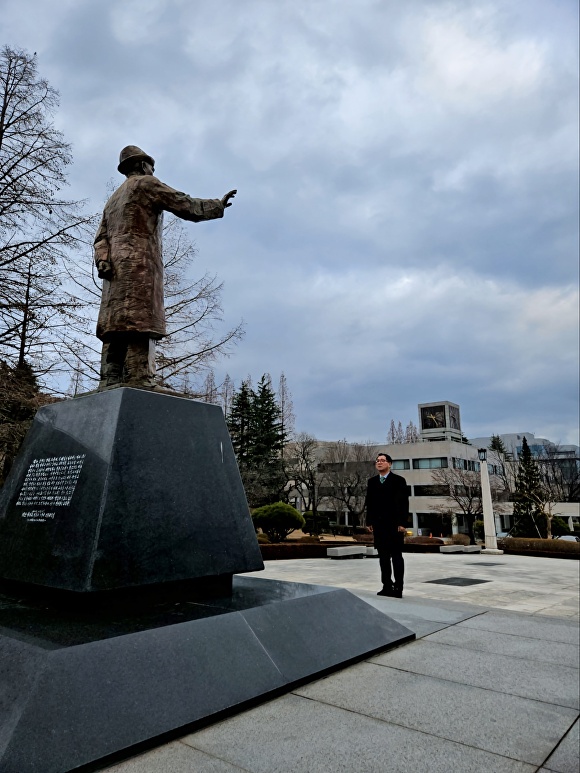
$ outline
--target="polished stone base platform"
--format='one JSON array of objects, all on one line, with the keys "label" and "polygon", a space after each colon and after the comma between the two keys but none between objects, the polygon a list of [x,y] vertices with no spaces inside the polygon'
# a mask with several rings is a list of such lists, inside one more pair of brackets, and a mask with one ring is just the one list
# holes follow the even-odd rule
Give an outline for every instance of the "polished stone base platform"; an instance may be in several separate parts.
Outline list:
[{"label": "polished stone base platform", "polygon": [[414,633],[345,590],[326,587],[235,576],[232,595],[205,600],[190,598],[123,603],[88,610],[51,607],[6,594],[0,596],[0,768],[5,773],[63,773],[74,770],[89,770],[249,706],[337,668],[415,638]]}]

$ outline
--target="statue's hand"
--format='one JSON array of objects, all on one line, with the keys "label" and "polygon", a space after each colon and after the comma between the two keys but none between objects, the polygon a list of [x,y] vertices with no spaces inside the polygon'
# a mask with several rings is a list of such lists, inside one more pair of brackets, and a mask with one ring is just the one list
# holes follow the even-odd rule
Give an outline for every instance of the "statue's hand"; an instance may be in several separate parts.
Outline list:
[{"label": "statue's hand", "polygon": [[227,202],[236,195],[237,191],[238,190],[232,190],[227,193],[221,200],[221,202],[224,208],[230,207],[232,204]]},{"label": "statue's hand", "polygon": [[99,260],[96,265],[97,267],[97,273],[99,278],[104,279],[110,280],[113,275],[113,271],[112,266],[110,262],[105,260]]}]

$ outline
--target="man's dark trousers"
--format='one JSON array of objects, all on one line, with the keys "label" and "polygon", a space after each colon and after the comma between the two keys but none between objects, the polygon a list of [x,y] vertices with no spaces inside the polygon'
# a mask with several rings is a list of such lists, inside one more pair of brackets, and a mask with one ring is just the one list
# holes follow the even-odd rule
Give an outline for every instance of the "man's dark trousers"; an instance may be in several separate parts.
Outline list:
[{"label": "man's dark trousers", "polygon": [[404,541],[404,534],[400,533],[386,541],[382,542],[375,539],[374,543],[379,555],[379,559],[381,574],[381,580],[384,588],[388,589],[403,590],[404,575],[404,561],[402,553],[402,549]]}]

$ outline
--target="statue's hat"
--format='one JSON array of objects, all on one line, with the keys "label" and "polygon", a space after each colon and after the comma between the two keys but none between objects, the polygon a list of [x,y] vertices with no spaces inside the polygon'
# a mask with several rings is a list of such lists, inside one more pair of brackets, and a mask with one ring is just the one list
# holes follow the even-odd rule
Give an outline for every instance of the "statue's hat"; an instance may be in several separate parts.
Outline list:
[{"label": "statue's hat", "polygon": [[147,154],[137,146],[131,145],[124,147],[120,153],[118,169],[120,173],[124,174],[128,162],[131,162],[137,159],[143,160],[149,163],[154,167],[155,163],[153,158]]}]

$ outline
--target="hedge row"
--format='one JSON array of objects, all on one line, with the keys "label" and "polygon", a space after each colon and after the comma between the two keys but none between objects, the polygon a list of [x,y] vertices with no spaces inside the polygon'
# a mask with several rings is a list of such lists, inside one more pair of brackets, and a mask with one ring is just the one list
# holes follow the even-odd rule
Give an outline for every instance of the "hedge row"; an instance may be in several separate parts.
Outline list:
[{"label": "hedge row", "polygon": [[528,555],[538,557],[554,557],[572,559],[580,559],[580,543],[556,539],[524,538],[515,538],[509,537],[507,538],[498,539],[498,547],[508,554]]}]

